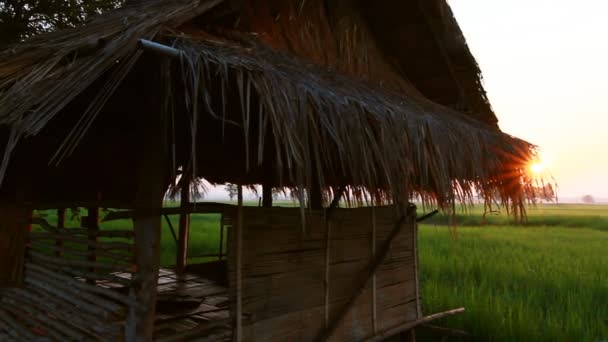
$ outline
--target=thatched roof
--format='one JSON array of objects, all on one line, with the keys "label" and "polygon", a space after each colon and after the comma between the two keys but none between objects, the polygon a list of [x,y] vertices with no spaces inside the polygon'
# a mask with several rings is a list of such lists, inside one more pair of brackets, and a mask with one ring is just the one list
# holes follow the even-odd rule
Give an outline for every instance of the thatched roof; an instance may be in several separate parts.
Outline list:
[{"label": "thatched roof", "polygon": [[[5,196],[16,192],[15,179],[27,177],[38,192],[47,192],[37,201],[50,201],[60,195],[78,199],[94,196],[128,202],[134,173],[129,171],[141,147],[136,140],[140,120],[166,120],[165,146],[172,173],[181,168],[214,182],[306,187],[316,181],[326,190],[345,185],[383,197],[389,196],[405,198],[421,193],[443,204],[471,197],[475,190],[520,205],[528,185],[525,168],[534,146],[499,131],[482,87],[478,68],[444,0],[436,0],[424,5],[425,20],[410,27],[403,23],[390,31],[379,16],[383,12],[389,22],[404,4],[417,9],[419,1],[389,1],[385,9],[357,1],[335,1],[331,6],[320,0],[298,1],[242,1],[202,0],[194,3],[179,1],[149,2],[103,15],[81,28],[57,32],[34,38],[0,54],[0,125],[5,127],[6,151],[1,175],[7,174],[2,186]],[[181,53],[175,60],[140,49],[138,39],[152,40],[176,48]],[[48,177],[22,175],[25,169],[43,170]]]}]

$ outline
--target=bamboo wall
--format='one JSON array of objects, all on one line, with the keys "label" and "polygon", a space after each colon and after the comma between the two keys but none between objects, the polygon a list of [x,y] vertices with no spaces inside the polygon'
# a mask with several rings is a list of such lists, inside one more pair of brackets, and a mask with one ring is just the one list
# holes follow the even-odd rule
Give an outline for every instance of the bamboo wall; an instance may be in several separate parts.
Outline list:
[{"label": "bamboo wall", "polygon": [[[369,268],[373,258],[396,225],[398,218],[393,207],[349,209],[335,209],[327,221],[325,212],[306,212],[304,233],[302,227],[302,212],[295,208],[263,208],[243,207],[242,211],[241,254],[238,258],[238,227],[229,232],[229,274],[231,293],[231,314],[235,317],[242,314],[242,341],[310,341],[315,339],[335,318],[357,291],[357,283]],[[415,211],[403,221],[404,226],[393,242],[387,257],[369,281],[333,334],[332,341],[358,341],[372,336],[377,332],[416,319],[418,314],[415,238]],[[241,285],[237,284],[237,272],[240,263]],[[239,306],[237,293],[240,287],[242,302]]]},{"label": "bamboo wall", "polygon": [[[132,280],[116,277],[115,272],[133,272],[133,231],[103,231],[84,228],[59,228],[51,226],[39,219],[38,223],[46,230],[28,233],[24,281],[22,288],[0,289],[0,337],[4,336],[17,340],[33,340],[43,337],[54,341],[77,340],[93,340],[114,341],[123,339],[127,314],[130,308],[135,308],[135,300],[128,295]],[[124,289],[113,289],[108,287],[121,287]]]}]

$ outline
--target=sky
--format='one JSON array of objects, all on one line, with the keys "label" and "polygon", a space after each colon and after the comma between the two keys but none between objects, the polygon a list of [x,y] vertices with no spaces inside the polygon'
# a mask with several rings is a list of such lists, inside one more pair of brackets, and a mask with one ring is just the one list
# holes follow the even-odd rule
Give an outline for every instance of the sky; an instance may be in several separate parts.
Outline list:
[{"label": "sky", "polygon": [[479,64],[484,76],[484,85],[503,131],[526,140],[539,146],[546,165],[558,183],[558,194],[562,197],[579,197],[588,194],[598,197],[608,197],[608,134],[608,60],[608,0],[582,0],[574,1],[552,0],[448,0],[471,49]]}]

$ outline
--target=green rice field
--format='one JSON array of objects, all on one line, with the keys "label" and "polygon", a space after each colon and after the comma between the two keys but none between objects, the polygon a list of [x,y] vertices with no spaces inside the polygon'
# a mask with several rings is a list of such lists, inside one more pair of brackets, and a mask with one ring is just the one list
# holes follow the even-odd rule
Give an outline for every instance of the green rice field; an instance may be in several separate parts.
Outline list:
[{"label": "green rice field", "polygon": [[[438,325],[466,331],[471,336],[464,338],[451,337],[446,340],[505,341],[608,341],[608,206],[594,205],[540,205],[528,210],[528,222],[523,225],[513,225],[505,213],[487,213],[486,224],[481,224],[482,208],[475,207],[457,215],[457,239],[451,235],[447,226],[449,217],[438,215],[419,227],[420,275],[424,314],[430,314],[460,307],[466,307],[466,313],[434,322]],[[193,215],[190,245],[190,255],[198,255],[217,252],[219,245],[219,215]],[[169,266],[175,262],[175,244],[167,224],[163,222],[162,265]],[[434,341],[441,338],[419,328],[417,340]],[[106,228],[126,225],[130,222],[116,222]],[[177,217],[172,217],[173,224],[177,228]],[[207,258],[190,260],[195,263]]]}]

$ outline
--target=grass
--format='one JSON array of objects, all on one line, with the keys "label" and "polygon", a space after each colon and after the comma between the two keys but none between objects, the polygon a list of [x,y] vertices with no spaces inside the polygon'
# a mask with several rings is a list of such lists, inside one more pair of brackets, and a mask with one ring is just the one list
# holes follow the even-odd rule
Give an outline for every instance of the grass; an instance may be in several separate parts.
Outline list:
[{"label": "grass", "polygon": [[447,319],[440,323],[446,326],[466,330],[474,336],[474,340],[527,341],[598,341],[608,338],[608,255],[605,250],[608,245],[608,233],[586,228],[573,229],[564,227],[524,228],[507,226],[489,227],[458,227],[458,241],[453,241],[444,229],[427,225],[420,227],[420,276],[425,313],[432,313],[463,306],[468,310],[465,314]]},{"label": "grass", "polygon": [[[453,241],[445,224],[449,221],[448,217],[439,215],[420,227],[419,239],[421,288],[424,314],[430,314],[464,306],[467,313],[445,319],[437,324],[467,331],[473,336],[469,340],[494,341],[608,341],[608,206],[560,205],[540,205],[528,211],[529,217],[526,225],[511,225],[508,217],[504,212],[487,216],[487,226],[481,226],[482,208],[476,206],[458,214],[458,239]],[[193,215],[191,224],[190,255],[218,252],[219,247],[219,215]],[[175,245],[168,226],[164,221],[161,262],[165,267],[174,264]],[[101,225],[104,229],[132,227],[129,221],[119,221]],[[438,337],[419,331],[419,340],[435,341]],[[177,228],[177,217],[171,217],[173,225]],[[48,218],[52,223],[54,219],[52,212]]]}]

